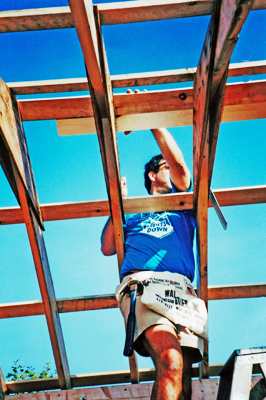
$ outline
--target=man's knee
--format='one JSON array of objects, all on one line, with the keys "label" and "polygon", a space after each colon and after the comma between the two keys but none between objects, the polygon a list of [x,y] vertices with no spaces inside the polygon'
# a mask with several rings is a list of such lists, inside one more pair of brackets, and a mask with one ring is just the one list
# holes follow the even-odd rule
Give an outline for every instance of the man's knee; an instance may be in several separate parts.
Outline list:
[{"label": "man's knee", "polygon": [[175,349],[168,349],[166,350],[165,350],[161,353],[159,358],[157,359],[156,366],[157,373],[162,373],[160,374],[166,375],[174,380],[178,380],[182,379],[183,363],[183,359],[181,354]]}]

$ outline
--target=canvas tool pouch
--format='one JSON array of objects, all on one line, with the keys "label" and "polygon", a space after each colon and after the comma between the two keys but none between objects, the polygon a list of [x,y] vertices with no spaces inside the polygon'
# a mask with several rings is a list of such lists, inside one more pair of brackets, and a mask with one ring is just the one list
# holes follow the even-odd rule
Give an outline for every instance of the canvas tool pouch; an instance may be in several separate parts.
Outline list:
[{"label": "canvas tool pouch", "polygon": [[123,281],[117,291],[117,301],[125,293],[125,289],[131,280],[137,281],[143,288],[143,293],[140,297],[141,302],[154,311],[164,316],[174,323],[189,328],[191,331],[205,339],[208,339],[207,326],[207,310],[204,301],[196,297],[196,295],[189,279],[184,276],[177,273],[165,272],[142,271],[133,274],[125,278],[126,282]]}]

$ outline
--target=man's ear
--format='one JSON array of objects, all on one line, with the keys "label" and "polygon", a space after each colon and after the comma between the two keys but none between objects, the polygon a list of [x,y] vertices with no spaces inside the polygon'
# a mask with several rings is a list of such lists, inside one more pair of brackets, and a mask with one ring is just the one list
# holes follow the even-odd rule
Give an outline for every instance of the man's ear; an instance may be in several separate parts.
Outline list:
[{"label": "man's ear", "polygon": [[155,177],[156,175],[154,171],[150,171],[148,174],[149,177],[151,181],[155,181]]}]

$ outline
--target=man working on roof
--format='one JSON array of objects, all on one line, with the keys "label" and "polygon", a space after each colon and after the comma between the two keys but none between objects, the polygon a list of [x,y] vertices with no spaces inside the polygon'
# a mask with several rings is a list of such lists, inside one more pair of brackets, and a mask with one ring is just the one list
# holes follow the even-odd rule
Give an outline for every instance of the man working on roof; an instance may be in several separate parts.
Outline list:
[{"label": "man working on roof", "polygon": [[[186,291],[192,291],[191,286],[194,276],[195,269],[193,251],[193,242],[195,223],[192,210],[136,214],[127,219],[124,229],[125,239],[125,258],[121,270],[122,283],[117,289],[120,309],[126,320],[129,313],[129,296],[121,296],[122,290],[128,281],[136,276],[141,277],[144,273],[144,283],[149,278],[155,276],[157,280],[163,274],[168,274],[166,278],[177,280],[180,276],[180,286],[186,286]],[[203,341],[198,335],[194,333],[184,325],[174,323],[164,316],[150,309],[139,300],[143,297],[138,295],[136,305],[136,324],[134,338],[134,348],[140,355],[152,357],[156,371],[156,378],[153,388],[151,399],[164,400],[191,399],[191,377],[192,363],[199,362],[202,358]],[[145,185],[150,195],[159,195],[187,191],[191,185],[191,176],[180,149],[169,131],[163,128],[151,130],[158,144],[162,154],[154,157],[145,166]],[[107,255],[112,255],[116,253],[113,226],[110,218],[104,227],[102,235],[102,254]],[[122,193],[125,198],[127,193],[126,182],[122,177]],[[176,297],[172,291],[164,292]]]}]

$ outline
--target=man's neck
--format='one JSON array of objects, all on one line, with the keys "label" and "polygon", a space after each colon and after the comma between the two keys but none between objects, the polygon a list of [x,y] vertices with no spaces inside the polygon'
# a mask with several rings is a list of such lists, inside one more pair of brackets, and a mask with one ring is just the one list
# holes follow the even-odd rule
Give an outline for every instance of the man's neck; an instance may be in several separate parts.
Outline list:
[{"label": "man's neck", "polygon": [[172,190],[170,188],[160,187],[155,187],[151,189],[151,191],[150,195],[155,195],[153,196],[159,195],[168,194],[172,193]]}]

